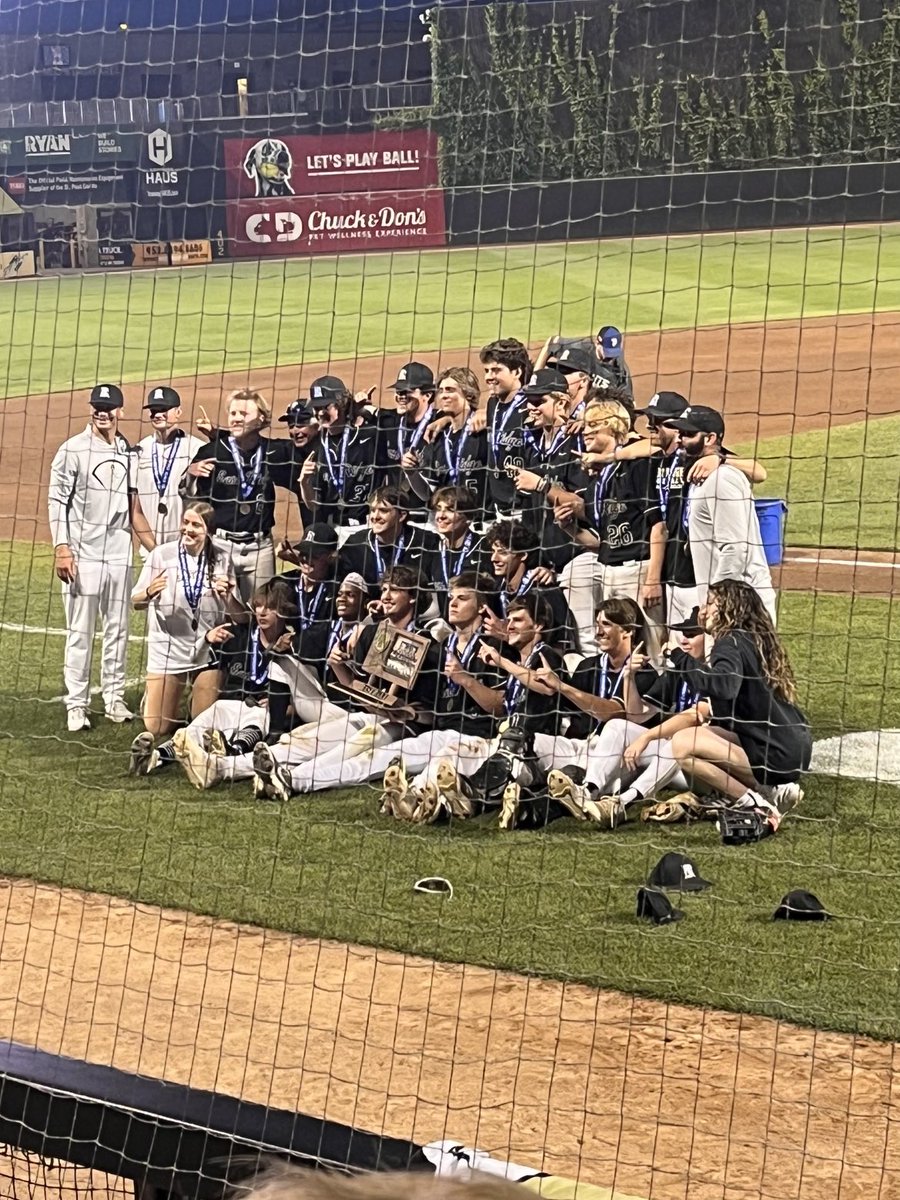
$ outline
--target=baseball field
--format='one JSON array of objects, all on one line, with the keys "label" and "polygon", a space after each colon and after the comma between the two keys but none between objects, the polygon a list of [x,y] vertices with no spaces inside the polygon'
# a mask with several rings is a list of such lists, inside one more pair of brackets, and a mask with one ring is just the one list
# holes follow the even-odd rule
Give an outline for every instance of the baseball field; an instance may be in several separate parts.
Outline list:
[{"label": "baseball field", "polygon": [[[646,1197],[803,1196],[900,1195],[900,1160],[890,1120],[892,1039],[900,1038],[900,830],[898,583],[900,224],[860,227],[218,265],[175,271],[54,277],[0,287],[0,326],[8,331],[0,366],[4,403],[0,463],[2,622],[0,626],[0,860],[6,921],[0,953],[0,1033],[53,1050],[316,1112],[421,1141],[448,1135]],[[502,833],[479,820],[451,830],[385,824],[372,787],[260,806],[244,788],[196,793],[179,773],[134,781],[125,775],[132,730],[103,723],[76,738],[65,734],[61,702],[63,618],[46,526],[46,478],[55,447],[86,423],[86,388],[101,380],[125,385],[125,436],[139,437],[144,388],[173,381],[192,416],[202,404],[214,418],[228,389],[250,382],[284,404],[327,367],[357,387],[386,386],[410,357],[445,367],[475,360],[479,345],[501,334],[540,344],[549,333],[582,334],[610,321],[622,327],[639,398],[662,386],[725,409],[729,446],[752,451],[770,470],[760,494],[786,498],[789,509],[780,621],[817,739],[867,733],[852,776],[813,774],[801,809],[775,837],[746,850],[721,847],[712,826],[624,827],[609,835],[563,820],[544,833]],[[691,853],[714,888],[684,899],[685,921],[660,930],[634,920],[635,891],[662,852]],[[794,886],[813,890],[838,918],[825,924],[772,923],[778,899]],[[412,881],[432,873],[453,881],[452,901],[413,894]],[[141,620],[135,619],[129,674],[136,703],[142,671]],[[296,515],[285,497],[281,524],[296,532]]]}]

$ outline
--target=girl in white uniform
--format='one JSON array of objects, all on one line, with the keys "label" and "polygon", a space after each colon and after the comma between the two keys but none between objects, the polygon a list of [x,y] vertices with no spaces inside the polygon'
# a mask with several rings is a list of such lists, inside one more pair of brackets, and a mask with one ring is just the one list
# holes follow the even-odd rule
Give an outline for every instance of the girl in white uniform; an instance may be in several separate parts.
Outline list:
[{"label": "girl in white uniform", "polygon": [[226,615],[231,619],[247,618],[246,609],[233,595],[235,580],[230,558],[212,543],[212,505],[196,500],[185,507],[179,540],[156,546],[145,563],[131,599],[135,609],[148,611],[148,658],[143,717],[146,730],[154,735],[168,736],[179,724],[180,705],[186,683],[192,682],[191,715],[195,717],[216,700],[219,688],[219,671],[208,667],[212,643]]}]

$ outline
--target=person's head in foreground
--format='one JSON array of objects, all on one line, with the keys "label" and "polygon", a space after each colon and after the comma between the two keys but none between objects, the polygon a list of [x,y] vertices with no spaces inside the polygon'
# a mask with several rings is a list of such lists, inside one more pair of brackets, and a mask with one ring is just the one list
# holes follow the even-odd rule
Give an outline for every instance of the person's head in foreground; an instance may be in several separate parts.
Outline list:
[{"label": "person's head in foreground", "polygon": [[686,653],[696,659],[703,659],[705,655],[705,649],[706,631],[700,619],[700,608],[695,606],[690,615],[679,622],[674,623],[669,626],[670,632],[677,645]]},{"label": "person's head in foreground", "polygon": [[296,448],[300,450],[307,448],[317,437],[319,431],[314,412],[307,401],[300,398],[291,404],[285,414],[278,421],[287,425],[289,438]]},{"label": "person's head in foreground", "polygon": [[596,619],[596,632],[597,642],[600,652],[608,654],[612,662],[620,662],[630,654],[642,640],[646,642],[646,626],[644,614],[636,602],[626,597],[614,597],[604,602],[597,612]]},{"label": "person's head in foreground", "polygon": [[520,655],[526,656],[539,643],[543,641],[545,632],[551,628],[553,623],[552,613],[547,603],[538,592],[529,592],[510,604],[507,615],[507,631],[506,638],[509,644],[520,651]]},{"label": "person's head in foreground", "polygon": [[764,678],[777,696],[790,703],[795,703],[797,698],[796,684],[786,650],[774,627],[772,620],[757,591],[745,582],[727,579],[711,585],[708,590],[706,604],[699,610],[699,619],[706,631],[715,640],[733,632],[743,632],[753,641]]},{"label": "person's head in foreground", "polygon": [[476,375],[467,367],[452,367],[441,372],[437,386],[437,407],[440,415],[449,417],[453,420],[459,420],[469,416],[478,406],[480,398],[480,388]]},{"label": "person's head in foreground", "polygon": [[526,569],[529,557],[535,549],[535,537],[531,530],[522,523],[508,520],[503,520],[494,523],[486,533],[485,539],[490,551],[492,568],[499,579],[510,581],[520,578]]},{"label": "person's head in foreground", "polygon": [[724,419],[719,412],[706,406],[690,405],[679,418],[667,421],[667,425],[678,431],[680,445],[687,460],[694,460],[712,454],[727,454],[722,444],[725,431]]},{"label": "person's head in foreground", "polygon": [[310,386],[309,403],[320,432],[326,434],[342,428],[353,416],[353,396],[343,381],[336,377],[325,376],[315,379]]},{"label": "person's head in foreground", "polygon": [[268,642],[276,639],[284,629],[286,622],[295,619],[298,615],[294,590],[288,582],[276,578],[271,580],[255,591],[251,600],[251,610],[261,633]]},{"label": "person's head in foreground", "polygon": [[335,611],[338,618],[345,622],[352,622],[362,620],[365,615],[365,605],[368,599],[369,589],[362,575],[355,572],[349,572],[342,580],[335,596]]},{"label": "person's head in foreground", "polygon": [[484,367],[485,383],[489,396],[504,400],[521,389],[531,373],[531,363],[527,348],[522,342],[514,338],[502,338],[490,343],[481,349],[480,360]]},{"label": "person's head in foreground", "polygon": [[477,626],[480,622],[483,610],[489,606],[496,589],[495,581],[489,576],[475,571],[465,571],[450,580],[449,591],[448,616],[450,624],[457,629]]},{"label": "person's head in foreground", "polygon": [[207,501],[195,500],[188,503],[183,511],[180,534],[180,540],[186,551],[193,556],[197,556],[204,552],[214,557],[214,548],[212,538],[215,531],[215,510]]},{"label": "person's head in foreground", "polygon": [[367,519],[369,530],[379,541],[389,545],[395,544],[401,536],[409,516],[408,499],[400,489],[390,486],[385,486],[375,490],[369,498]]},{"label": "person's head in foreground", "polygon": [[585,449],[588,453],[606,455],[625,442],[630,428],[630,417],[626,409],[618,401],[598,400],[588,402],[584,414],[583,432]]},{"label": "person's head in foreground", "polygon": [[434,524],[438,534],[453,546],[464,539],[465,535],[469,532],[472,521],[479,513],[477,501],[473,493],[466,488],[455,486],[447,486],[436,490],[431,498],[430,507],[434,515]]},{"label": "person's head in foreground", "polygon": [[120,388],[111,384],[98,384],[92,389],[89,399],[91,410],[90,422],[92,429],[102,437],[111,442],[117,429],[119,416],[124,404],[124,397]]}]

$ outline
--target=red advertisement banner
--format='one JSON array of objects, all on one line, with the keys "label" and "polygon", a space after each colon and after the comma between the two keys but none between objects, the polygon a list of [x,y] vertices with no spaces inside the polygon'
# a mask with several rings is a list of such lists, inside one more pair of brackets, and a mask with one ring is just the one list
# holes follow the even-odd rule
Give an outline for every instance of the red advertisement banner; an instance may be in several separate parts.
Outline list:
[{"label": "red advertisement banner", "polygon": [[227,221],[232,255],[253,257],[430,247],[446,245],[445,215],[442,190],[428,190],[307,197],[288,197],[277,200],[248,199],[228,202]]},{"label": "red advertisement banner", "polygon": [[269,199],[306,195],[339,194],[348,192],[417,190],[438,186],[438,144],[436,136],[424,130],[394,131],[377,131],[355,134],[312,136],[268,136],[253,138],[226,138],[223,143],[228,197],[232,199],[251,198]]}]

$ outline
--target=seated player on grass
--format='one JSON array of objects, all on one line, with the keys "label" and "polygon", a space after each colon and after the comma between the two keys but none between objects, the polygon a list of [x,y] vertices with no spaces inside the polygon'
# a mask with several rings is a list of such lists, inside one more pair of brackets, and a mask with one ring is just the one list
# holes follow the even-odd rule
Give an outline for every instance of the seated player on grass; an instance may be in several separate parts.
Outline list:
[{"label": "seated player on grass", "polygon": [[255,591],[251,604],[251,621],[247,624],[221,624],[207,631],[206,640],[215,650],[215,663],[222,680],[219,698],[171,738],[155,747],[152,732],[141,733],[131,745],[130,773],[143,776],[178,760],[196,787],[210,786],[203,746],[214,746],[222,753],[238,754],[249,750],[269,734],[276,736],[288,728],[290,691],[286,684],[270,680],[270,664],[274,654],[289,654],[296,636],[294,625],[297,615],[292,586],[275,578]]},{"label": "seated player on grass", "polygon": [[406,775],[420,772],[438,755],[467,737],[476,742],[492,738],[496,725],[493,700],[506,681],[499,671],[487,665],[478,655],[483,645],[499,646],[481,633],[481,614],[492,587],[491,578],[467,572],[452,581],[449,609],[451,636],[440,647],[440,682],[435,692],[429,727],[384,745],[368,744],[359,753],[347,754],[343,743],[290,770],[290,786],[297,793],[358,784],[386,773],[395,781],[386,785],[383,809],[407,819],[430,820],[438,816],[441,808],[436,787],[429,791],[429,804],[417,809],[403,807],[403,797],[408,787]]},{"label": "seated player on grass", "polygon": [[[533,742],[538,731],[551,737],[559,731],[561,715],[558,698],[550,689],[532,687],[537,672],[542,669],[560,673],[564,667],[559,651],[550,644],[547,631],[553,627],[553,614],[545,599],[535,590],[511,602],[508,610],[505,642],[501,648],[487,640],[477,651],[483,663],[498,670],[505,680],[503,688],[472,696],[490,715],[502,722],[494,739],[459,738],[428,766],[415,783],[414,807],[425,801],[426,810],[430,802],[428,789],[431,784],[437,785],[441,804],[452,813],[459,815],[472,810],[483,796],[473,778],[481,767],[502,749],[502,740],[512,733],[518,743],[516,758],[533,760]],[[510,778],[502,799],[511,817],[521,797],[520,781]],[[501,817],[503,827],[509,827],[509,817]],[[538,772],[530,769],[534,783]]]},{"label": "seated player on grass", "polygon": [[801,802],[804,795],[798,781],[810,764],[812,740],[808,719],[796,704],[797,689],[788,656],[759,593],[750,584],[728,579],[710,585],[700,619],[714,642],[706,665],[677,648],[669,651],[668,658],[699,696],[709,699],[709,718],[674,734],[671,741],[673,754],[686,778],[705,790],[720,795],[728,807],[762,813],[774,832],[784,814]]},{"label": "seated player on grass", "polygon": [[361,668],[377,636],[395,630],[418,632],[428,640],[427,652],[412,689],[398,693],[404,709],[393,719],[378,706],[366,707],[364,697],[352,698],[350,710],[337,716],[330,713],[315,725],[298,727],[290,738],[272,747],[259,745],[255,757],[255,794],[285,801],[296,791],[308,791],[329,786],[346,759],[408,736],[413,737],[431,727],[440,679],[440,646],[416,618],[419,606],[429,604],[429,594],[421,585],[419,574],[409,566],[390,567],[382,579],[380,600],[372,607],[379,620],[356,631],[344,649],[335,646],[328,660],[337,682],[347,688],[360,678]]},{"label": "seated player on grass", "polygon": [[[606,720],[589,742],[584,760],[573,758],[571,764],[549,772],[547,790],[577,818],[592,820],[603,828],[614,828],[628,817],[628,809],[654,797],[663,787],[688,788],[672,752],[669,739],[677,731],[695,724],[699,698],[690,682],[674,668],[657,675],[638,645],[625,661],[620,677],[622,709],[618,719]],[[672,629],[685,653],[700,662],[705,656],[705,635],[695,610],[691,619]]]}]

